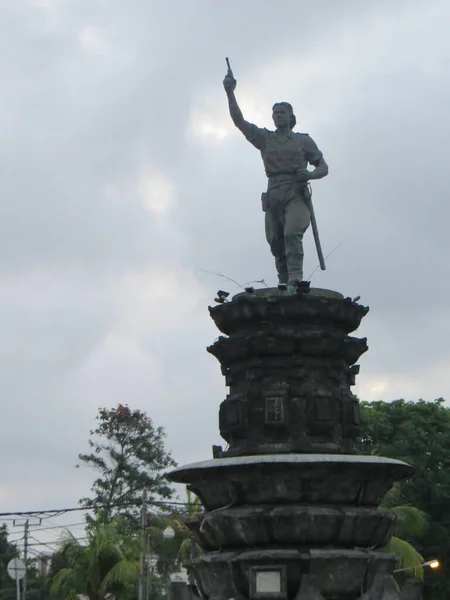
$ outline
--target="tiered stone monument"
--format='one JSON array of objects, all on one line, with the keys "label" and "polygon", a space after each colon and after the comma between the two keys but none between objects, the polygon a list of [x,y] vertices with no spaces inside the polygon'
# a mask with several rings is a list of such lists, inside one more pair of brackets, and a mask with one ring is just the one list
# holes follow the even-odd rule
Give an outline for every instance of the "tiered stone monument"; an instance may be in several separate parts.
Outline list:
[{"label": "tiered stone monument", "polygon": [[309,135],[292,132],[296,119],[290,104],[282,102],[273,106],[274,132],[246,122],[234,96],[236,81],[229,67],[224,83],[234,124],[261,153],[268,179],[268,190],[263,195],[267,239],[274,256],[280,287],[239,293],[229,303],[223,293],[209,313],[223,335],[207,350],[219,360],[230,393],[220,406],[219,422],[221,434],[228,444],[226,448],[214,447],[212,460],[180,467],[168,475],[172,481],[184,483],[201,499],[206,513],[189,526],[206,553],[190,562],[189,569],[201,596],[210,600],[244,599],[255,600],[395,600],[398,596],[392,575],[396,557],[377,551],[391,539],[394,517],[379,508],[380,501],[395,481],[411,474],[412,468],[399,460],[357,454],[355,444],[359,419],[359,403],[350,390],[359,371],[358,359],[367,349],[366,339],[351,336],[369,309],[334,291],[312,288],[303,281],[303,235],[311,221],[321,268],[325,269],[308,182],[326,176],[329,169],[320,151]]},{"label": "tiered stone monument", "polygon": [[212,318],[223,335],[207,350],[220,361],[230,393],[220,406],[219,420],[221,435],[229,443],[225,450],[215,446],[212,460],[180,467],[170,474],[170,480],[187,484],[203,503],[206,514],[189,525],[205,552],[188,566],[202,596],[211,600],[224,600],[232,598],[327,599],[357,599],[371,589],[374,600],[395,598],[395,587],[390,576],[395,567],[395,557],[375,550],[387,543],[392,533],[393,517],[377,507],[394,481],[409,475],[413,469],[401,461],[358,454],[355,449],[359,412],[358,399],[350,392],[359,368],[355,363],[367,348],[366,339],[349,336],[369,310],[336,292],[314,288],[294,296],[275,288],[239,294],[230,301],[209,309]]}]

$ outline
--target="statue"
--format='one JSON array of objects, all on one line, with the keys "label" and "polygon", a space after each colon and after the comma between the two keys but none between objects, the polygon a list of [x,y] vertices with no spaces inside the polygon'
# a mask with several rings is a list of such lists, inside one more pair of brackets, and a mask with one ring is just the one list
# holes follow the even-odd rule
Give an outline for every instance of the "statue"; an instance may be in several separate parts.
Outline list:
[{"label": "statue", "polygon": [[[308,134],[292,132],[297,122],[292,107],[288,102],[279,102],[273,105],[273,118],[276,129],[272,131],[257,126],[245,120],[235,97],[236,82],[227,59],[228,71],[223,83],[228,99],[230,115],[235,125],[244,135],[248,141],[260,151],[268,180],[268,191],[262,194],[262,208],[265,213],[265,223],[266,237],[275,260],[280,288],[288,288],[293,293],[303,281],[303,236],[311,221],[318,252],[321,268],[326,269],[320,247],[311,200],[309,181],[324,178],[328,173],[328,167],[320,150]],[[315,168],[311,171],[307,169],[308,163]]]}]

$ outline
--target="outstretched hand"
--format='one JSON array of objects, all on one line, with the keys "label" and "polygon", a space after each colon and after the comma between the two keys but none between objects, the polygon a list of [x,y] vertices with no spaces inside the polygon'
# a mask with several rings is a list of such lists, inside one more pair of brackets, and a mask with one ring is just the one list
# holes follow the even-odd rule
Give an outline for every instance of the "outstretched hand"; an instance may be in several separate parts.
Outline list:
[{"label": "outstretched hand", "polygon": [[229,73],[228,72],[223,81],[224,88],[227,93],[232,92],[235,90],[237,83],[236,79]]}]

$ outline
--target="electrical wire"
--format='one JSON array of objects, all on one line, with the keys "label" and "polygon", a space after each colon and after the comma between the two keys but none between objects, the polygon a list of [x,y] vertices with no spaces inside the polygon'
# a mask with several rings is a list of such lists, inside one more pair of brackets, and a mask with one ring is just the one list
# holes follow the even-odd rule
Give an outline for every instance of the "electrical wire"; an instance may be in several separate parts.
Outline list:
[{"label": "electrical wire", "polygon": [[[6,512],[0,513],[0,518],[14,516],[18,517],[23,516],[49,515],[48,517],[42,517],[45,518],[50,518],[51,514],[54,517],[70,512],[101,509],[106,505],[90,505],[92,506],[78,507],[72,507],[60,509],[36,510],[28,511]],[[189,506],[189,502],[161,501],[147,501],[147,504],[155,507],[168,506]],[[141,500],[122,504],[111,504],[108,506],[118,508],[132,506],[136,507],[141,506],[142,502]]]},{"label": "electrical wire", "polygon": [[[56,549],[51,546],[56,546],[60,545],[60,541],[58,539],[57,541],[45,543],[39,541],[37,542],[28,544],[28,548],[30,547],[43,546],[47,547],[54,552],[55,550]],[[83,537],[74,537],[73,539],[76,541],[83,541],[89,539],[85,536]]]},{"label": "electrical wire", "polygon": [[71,523],[66,525],[56,525],[48,527],[41,527],[34,529],[32,530],[36,532],[47,531],[57,529],[67,529],[71,527],[83,526],[87,526],[85,521],[82,522],[75,523]]}]

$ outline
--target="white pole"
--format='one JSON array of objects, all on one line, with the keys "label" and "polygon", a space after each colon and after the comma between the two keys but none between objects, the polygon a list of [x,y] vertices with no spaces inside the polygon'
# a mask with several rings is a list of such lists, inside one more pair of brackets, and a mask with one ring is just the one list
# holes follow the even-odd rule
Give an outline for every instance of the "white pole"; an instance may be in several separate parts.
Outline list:
[{"label": "white pole", "polygon": [[21,600],[20,595],[21,597],[20,590],[20,582],[17,571],[16,572],[16,596],[17,600]]}]

